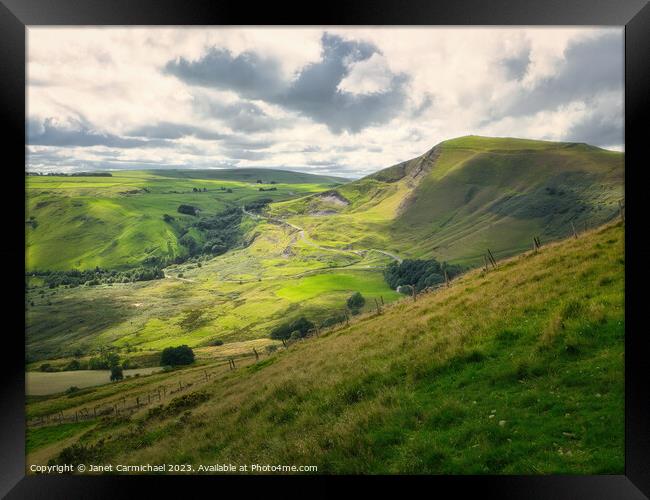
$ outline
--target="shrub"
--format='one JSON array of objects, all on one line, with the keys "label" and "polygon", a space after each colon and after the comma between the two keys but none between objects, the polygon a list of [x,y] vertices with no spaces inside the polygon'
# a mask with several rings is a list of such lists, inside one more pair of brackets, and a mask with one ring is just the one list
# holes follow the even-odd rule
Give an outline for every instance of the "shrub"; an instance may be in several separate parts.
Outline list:
[{"label": "shrub", "polygon": [[195,206],[185,204],[181,204],[178,208],[177,210],[179,213],[196,216],[198,210]]},{"label": "shrub", "polygon": [[360,292],[356,292],[347,299],[347,305],[349,309],[353,310],[358,310],[363,307],[365,303],[365,299]]},{"label": "shrub", "polygon": [[313,328],[314,328],[314,323],[304,317],[301,317],[293,321],[285,323],[275,328],[270,334],[271,338],[279,340],[285,339],[289,339],[292,334],[296,331],[300,332],[300,337],[306,336],[307,332]]},{"label": "shrub", "polygon": [[213,347],[214,346],[220,346],[224,344],[223,340],[219,339],[217,339],[212,342]]},{"label": "shrub", "polygon": [[180,365],[188,365],[194,362],[194,354],[191,348],[186,345],[181,345],[181,346],[165,348],[162,352],[161,357],[161,365],[177,366]]},{"label": "shrub", "polygon": [[116,381],[123,380],[124,377],[123,374],[122,368],[118,366],[113,366],[111,369],[110,381]]},{"label": "shrub", "polygon": [[66,365],[65,370],[70,370],[72,371],[81,369],[81,365],[79,361],[75,359]]}]

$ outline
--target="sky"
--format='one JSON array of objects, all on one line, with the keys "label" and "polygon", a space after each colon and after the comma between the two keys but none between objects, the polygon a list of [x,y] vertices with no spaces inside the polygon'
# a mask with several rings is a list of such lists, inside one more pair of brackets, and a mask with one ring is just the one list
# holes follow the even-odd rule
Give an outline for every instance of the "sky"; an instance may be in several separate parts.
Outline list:
[{"label": "sky", "polygon": [[27,27],[27,171],[54,172],[159,168],[276,168],[356,178],[423,154],[441,141],[465,135],[478,135],[583,142],[609,149],[623,150],[624,93],[623,28],[581,27],[336,28],[134,27]]}]

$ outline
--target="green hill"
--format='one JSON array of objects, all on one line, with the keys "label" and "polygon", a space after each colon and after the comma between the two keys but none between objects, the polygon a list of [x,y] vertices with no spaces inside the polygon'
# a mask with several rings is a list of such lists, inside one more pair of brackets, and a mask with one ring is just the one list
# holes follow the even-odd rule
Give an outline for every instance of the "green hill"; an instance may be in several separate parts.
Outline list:
[{"label": "green hill", "polygon": [[283,184],[340,184],[350,181],[348,179],[341,177],[312,174],[298,171],[292,171],[279,169],[261,168],[236,168],[234,169],[201,169],[165,170],[153,170],[153,174],[171,178],[204,179],[231,180],[229,181],[251,182],[255,183],[257,180],[261,180],[265,183],[273,182]]},{"label": "green hill", "polygon": [[531,247],[533,235],[549,241],[571,234],[573,225],[578,229],[595,226],[612,219],[618,211],[618,202],[623,196],[623,154],[579,143],[563,143],[517,139],[468,136],[442,142],[420,157],[404,162],[330,191],[274,205],[276,214],[283,214],[309,231],[314,239],[325,244],[358,247],[380,247],[408,257],[429,257],[463,263],[478,263],[488,247],[496,255],[502,257],[514,254]]},{"label": "green hill", "polygon": [[[200,171],[134,171],[116,172],[107,177],[26,176],[27,219],[26,224],[26,254],[27,270],[60,270],[104,268],[121,269],[136,266],[151,257],[169,260],[188,255],[188,249],[178,241],[196,217],[178,213],[177,208],[184,203],[200,209],[202,215],[213,215],[229,207],[237,207],[258,199],[285,200],[331,188],[337,182],[332,178],[292,172],[256,169]],[[174,221],[164,221],[164,214],[172,216]],[[257,184],[257,179],[263,180],[264,184]],[[200,235],[195,235],[201,244]]]},{"label": "green hill", "polygon": [[[624,231],[621,223],[615,223],[504,261],[493,271],[474,270],[454,281],[450,287],[420,295],[414,303],[409,297],[384,308],[380,316],[368,312],[346,325],[296,343],[247,367],[242,365],[194,387],[156,411],[141,410],[130,417],[108,418],[89,429],[66,430],[65,440],[28,459],[30,463],[45,461],[76,440],[81,445],[58,456],[62,463],[74,456],[78,461],[127,464],[166,463],[204,464],[209,463],[318,465],[318,473],[361,473],[622,474],[624,469]],[[28,405],[29,415],[99,404],[142,393],[146,378],[73,399],[64,396]],[[177,387],[182,373],[156,375],[152,387],[167,383]]]}]

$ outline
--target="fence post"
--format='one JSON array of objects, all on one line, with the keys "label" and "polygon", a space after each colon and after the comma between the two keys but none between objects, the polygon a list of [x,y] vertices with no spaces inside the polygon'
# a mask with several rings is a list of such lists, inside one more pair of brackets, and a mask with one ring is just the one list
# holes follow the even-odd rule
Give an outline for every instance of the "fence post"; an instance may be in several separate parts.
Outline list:
[{"label": "fence post", "polygon": [[259,360],[259,355],[255,348],[253,348],[254,356],[255,354],[256,361]]},{"label": "fence post", "polygon": [[444,269],[444,273],[445,283],[448,288],[450,285],[448,274],[446,270],[447,269]]},{"label": "fence post", "polygon": [[578,237],[573,221],[571,221],[571,225],[573,233],[575,239],[579,238]]},{"label": "fence post", "polygon": [[497,266],[496,261],[493,256],[489,248],[487,249],[488,255],[493,266],[495,269]]},{"label": "fence post", "polygon": [[384,301],[383,296],[380,296],[381,304],[383,307],[384,305]]},{"label": "fence post", "polygon": [[375,301],[377,313],[378,315],[381,314],[381,309],[379,305],[379,303],[375,297],[374,301]]},{"label": "fence post", "polygon": [[488,270],[488,260],[486,255],[485,254],[483,255],[484,259],[484,269],[486,273]]},{"label": "fence post", "polygon": [[411,286],[413,302],[416,302],[416,296],[417,294],[416,289],[414,284],[413,284],[409,286]]}]

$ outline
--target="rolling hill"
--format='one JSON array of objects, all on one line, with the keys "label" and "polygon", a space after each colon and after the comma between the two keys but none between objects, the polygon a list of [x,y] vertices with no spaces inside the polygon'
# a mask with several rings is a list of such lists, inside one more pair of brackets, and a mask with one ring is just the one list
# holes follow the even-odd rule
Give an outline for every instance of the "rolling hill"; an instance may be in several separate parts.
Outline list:
[{"label": "rolling hill", "polygon": [[[338,184],[340,179],[293,172],[258,169],[214,170],[196,171],[132,171],[116,172],[109,177],[26,176],[27,215],[26,226],[26,271],[60,270],[104,268],[123,269],[140,265],[148,258],[157,258],[170,261],[188,255],[188,249],[178,241],[196,217],[180,213],[176,211],[182,203],[199,208],[202,215],[212,215],[230,207],[237,207],[258,199],[284,200],[327,189]],[[165,214],[173,216],[173,222],[164,221]],[[194,234],[199,243],[203,243],[201,236]],[[258,178],[265,184],[257,184]]]},{"label": "rolling hill", "polygon": [[[205,254],[164,268],[165,279],[133,283],[114,282],[48,289],[42,278],[30,276],[26,299],[28,358],[31,364],[46,361],[65,367],[75,350],[90,355],[109,345],[126,356],[153,359],[162,348],[183,344],[210,351],[216,341],[232,345],[268,338],[269,332],[284,321],[305,316],[319,323],[340,315],[348,297],[359,290],[367,299],[366,311],[374,309],[374,300],[391,302],[401,297],[383,280],[383,270],[390,261],[408,257],[433,257],[472,266],[480,263],[488,247],[498,259],[531,248],[532,236],[540,236],[543,244],[571,233],[601,224],[616,215],[623,188],[622,155],[581,144],[487,138],[471,136],[443,142],[419,157],[350,183],[334,184],[331,179],[286,172],[204,171],[119,172],[110,177],[27,177],[29,213],[26,251],[28,270],[134,266],[151,257],[187,256],[188,249],[180,243],[181,236],[198,217],[175,212],[182,202],[201,208],[201,215],[210,215],[266,197],[274,200],[263,213],[240,212],[244,244],[216,257]],[[191,227],[188,233],[201,243],[202,234]],[[173,215],[174,221],[165,221],[165,214]]]},{"label": "rolling hill", "polygon": [[328,191],[273,205],[271,211],[306,229],[313,239],[325,245],[351,247],[380,247],[408,257],[434,257],[440,260],[469,264],[479,263],[487,248],[501,258],[531,247],[533,236],[539,236],[544,242],[572,234],[572,224],[577,228],[593,227],[612,219],[618,213],[618,201],[623,198],[624,180],[623,154],[579,143],[563,143],[506,138],[468,136],[442,142],[421,156]]},{"label": "rolling hill", "polygon": [[[119,382],[72,398],[62,395],[29,403],[27,411],[31,417],[61,411],[69,415],[85,407],[119,404],[120,398],[131,400],[156,388],[186,386],[185,392],[145,406],[130,414],[63,425],[30,429],[28,463],[65,462],[138,464],[149,463],[178,463],[198,465],[220,463],[317,465],[319,473],[620,474],[624,471],[624,229],[618,221],[559,242],[499,262],[497,269],[471,271],[452,282],[451,286],[385,306],[379,316],[371,311],[340,327],[327,330],[260,359],[202,379],[205,366]],[[192,388],[184,381],[192,376],[196,379]]]}]

